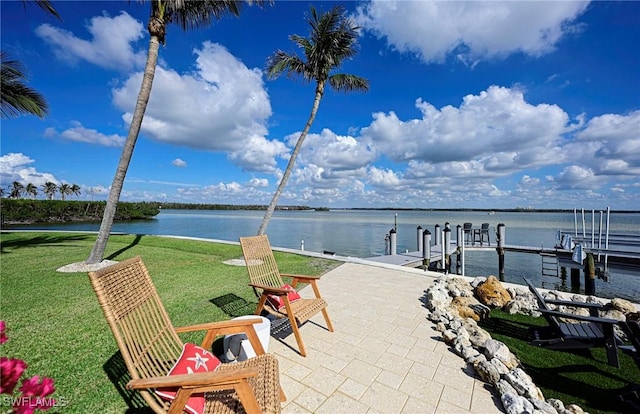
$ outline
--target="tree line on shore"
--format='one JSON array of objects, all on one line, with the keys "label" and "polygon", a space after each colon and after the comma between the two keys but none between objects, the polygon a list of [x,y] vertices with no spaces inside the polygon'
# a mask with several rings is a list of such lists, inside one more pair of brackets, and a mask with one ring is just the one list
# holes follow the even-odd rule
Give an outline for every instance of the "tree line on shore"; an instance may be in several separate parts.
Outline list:
[{"label": "tree line on shore", "polygon": [[[55,223],[84,222],[99,222],[103,217],[106,201],[39,200],[4,198],[0,200],[2,214],[1,219],[2,226],[14,224]],[[116,221],[131,220],[142,220],[154,218],[160,211],[160,204],[156,202],[121,202],[118,206],[115,217]]]},{"label": "tree line on shore", "polygon": [[[42,193],[47,200],[53,200],[56,194],[60,194],[60,198],[63,202],[67,196],[74,195],[79,196],[81,193],[80,185],[64,183],[59,184],[49,181],[41,186]],[[37,197],[39,193],[38,188],[35,184],[31,183],[24,184],[18,181],[14,181],[7,191],[7,197],[11,199],[18,199],[26,197],[33,199]],[[0,186],[0,197],[5,197],[5,189]]]}]

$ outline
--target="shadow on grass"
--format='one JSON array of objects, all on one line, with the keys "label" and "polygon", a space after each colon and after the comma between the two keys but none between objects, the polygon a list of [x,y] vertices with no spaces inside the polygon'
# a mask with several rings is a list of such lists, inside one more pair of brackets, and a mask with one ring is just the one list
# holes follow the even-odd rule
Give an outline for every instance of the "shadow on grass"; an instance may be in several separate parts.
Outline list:
[{"label": "shadow on grass", "polygon": [[4,240],[0,248],[0,253],[10,253],[7,250],[45,245],[57,245],[70,242],[83,241],[90,239],[95,238],[95,235],[52,235],[48,234],[46,235],[39,235],[31,238],[12,240]]},{"label": "shadow on grass", "polygon": [[[524,368],[536,381],[536,385],[544,388],[558,390],[567,395],[577,398],[585,398],[591,410],[599,410],[607,412],[632,413],[633,411],[617,397],[634,389],[634,385],[628,383],[628,379],[610,373],[588,364],[578,364],[566,365],[550,368],[544,368],[524,363]],[[606,377],[613,381],[628,385],[616,388],[608,388],[600,387],[592,381],[582,381],[576,378],[588,378],[586,377],[597,378]]]},{"label": "shadow on grass", "polygon": [[126,414],[145,414],[153,412],[147,405],[141,395],[137,391],[126,389],[126,384],[132,379],[128,371],[125,363],[119,350],[102,366],[109,379],[113,384],[129,408],[127,409]]},{"label": "shadow on grass", "polygon": [[111,254],[105,259],[109,260],[113,260],[119,256],[121,254],[137,245],[143,237],[142,235],[137,234],[133,241],[128,245]]},{"label": "shadow on grass", "polygon": [[227,315],[231,318],[253,314],[257,306],[257,302],[250,302],[232,293],[229,293],[209,300],[210,302],[222,310]]},{"label": "shadow on grass", "polygon": [[605,350],[600,348],[555,350],[534,346],[529,343],[533,338],[531,329],[547,326],[544,318],[532,318],[521,315],[510,315],[503,312],[494,311],[491,318],[480,323],[494,338],[503,342],[516,354],[524,369],[533,379],[535,384],[540,387],[547,398],[558,398],[566,404],[576,403],[587,411],[597,413],[617,413],[638,412],[622,402],[619,396],[631,392],[640,380],[637,370],[626,355],[619,354],[621,367],[617,369],[606,365]]},{"label": "shadow on grass", "polygon": [[482,319],[479,323],[479,326],[492,332],[498,334],[503,335],[526,342],[529,342],[535,339],[530,329],[535,326],[523,322],[511,321],[499,318],[490,318]]}]

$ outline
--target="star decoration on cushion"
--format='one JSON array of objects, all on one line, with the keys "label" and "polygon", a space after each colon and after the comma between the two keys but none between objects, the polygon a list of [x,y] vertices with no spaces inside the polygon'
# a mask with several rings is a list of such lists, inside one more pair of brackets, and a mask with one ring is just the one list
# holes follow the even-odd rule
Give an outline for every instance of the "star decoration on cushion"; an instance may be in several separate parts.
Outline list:
[{"label": "star decoration on cushion", "polygon": [[208,372],[208,368],[206,364],[209,359],[210,358],[205,358],[204,356],[197,352],[196,352],[194,357],[187,358],[187,360],[189,360],[195,362],[195,369],[196,371],[200,369],[202,366]]}]

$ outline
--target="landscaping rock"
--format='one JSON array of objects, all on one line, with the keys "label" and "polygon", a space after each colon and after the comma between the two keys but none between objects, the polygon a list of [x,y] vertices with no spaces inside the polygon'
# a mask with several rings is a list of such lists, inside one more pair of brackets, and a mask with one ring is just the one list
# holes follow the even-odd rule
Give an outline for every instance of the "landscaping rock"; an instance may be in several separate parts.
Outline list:
[{"label": "landscaping rock", "polygon": [[542,393],[538,387],[533,382],[532,378],[520,368],[515,368],[508,372],[503,378],[508,381],[519,394],[530,399],[540,400],[544,400]]},{"label": "landscaping rock", "polygon": [[[492,339],[489,333],[478,326],[476,318],[460,310],[473,303],[471,296],[466,296],[465,283],[449,280],[445,275],[434,282],[430,288],[425,291],[425,305],[428,309],[427,318],[435,323],[435,329],[442,333],[443,340],[460,356],[473,367],[476,373],[483,381],[494,386],[500,397],[506,413],[556,414],[584,413],[582,409],[575,405],[564,406],[561,400],[553,400],[545,401],[541,391],[533,382],[531,378],[520,366],[520,362],[504,343]],[[528,290],[510,288],[506,291],[494,276],[490,276],[485,282],[480,278],[475,279],[468,285],[475,288],[476,293],[485,292],[486,304],[490,306],[500,306],[509,312],[513,310],[533,316],[539,316],[537,301]],[[556,291],[543,294],[547,298],[569,300],[561,297]],[[587,302],[593,299],[587,298]]]},{"label": "landscaping rock", "polygon": [[611,300],[610,304],[612,308],[624,314],[633,313],[638,312],[635,305],[631,302],[627,300],[619,298],[615,298]]},{"label": "landscaping rock", "polygon": [[449,295],[455,298],[460,297],[464,297],[473,298],[473,289],[469,283],[465,280],[461,278],[451,278],[447,284],[447,288],[449,292]]},{"label": "landscaping rock", "polygon": [[451,302],[451,307],[457,310],[460,317],[463,318],[471,318],[476,321],[480,321],[480,317],[471,306],[479,304],[479,301],[473,297],[456,296]]},{"label": "landscaping rock", "polygon": [[509,293],[494,275],[488,277],[484,283],[479,284],[476,288],[475,292],[480,302],[488,306],[501,308],[508,303],[512,299]]},{"label": "landscaping rock", "polygon": [[482,345],[483,353],[487,358],[488,360],[497,359],[509,369],[513,369],[519,365],[518,359],[512,354],[507,346],[503,343],[499,341],[493,339],[489,339]]}]

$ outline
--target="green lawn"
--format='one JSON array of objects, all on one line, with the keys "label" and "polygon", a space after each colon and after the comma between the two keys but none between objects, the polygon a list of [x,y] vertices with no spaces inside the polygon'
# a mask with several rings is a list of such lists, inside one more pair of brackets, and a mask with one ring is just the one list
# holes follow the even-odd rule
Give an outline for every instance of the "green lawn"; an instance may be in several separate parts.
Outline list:
[{"label": "green lawn", "polygon": [[[25,360],[28,365],[27,374],[52,377],[57,390],[53,396],[67,405],[47,412],[96,413],[125,413],[129,406],[122,395],[122,387],[118,387],[111,381],[123,374],[116,345],[85,273],[60,273],[55,270],[70,263],[83,261],[88,255],[95,239],[91,234],[17,232],[0,234],[0,319],[6,320],[8,341],[2,347],[2,355]],[[249,286],[245,267],[224,265],[223,261],[241,257],[240,246],[148,236],[110,236],[105,258],[119,261],[138,255],[142,256],[166,308],[175,326],[227,319],[234,316],[253,313],[257,300]],[[319,275],[336,266],[340,262],[275,252],[281,272]],[[182,339],[199,343],[202,337],[193,334]],[[140,403],[134,399],[133,406]]]},{"label": "green lawn", "polygon": [[529,328],[533,326],[546,326],[545,318],[534,318],[519,314],[511,315],[497,309],[491,312],[491,317],[480,325],[490,332],[493,338],[506,344],[522,363],[525,370],[540,388],[547,399],[554,398],[562,400],[565,404],[577,404],[590,414],[631,412],[626,406],[616,401],[616,396],[628,391],[635,384],[640,384],[640,370],[629,356],[619,351],[621,369],[609,366],[606,362],[606,355],[603,348],[596,348],[571,352],[546,349],[530,345],[529,342],[532,338]]}]

